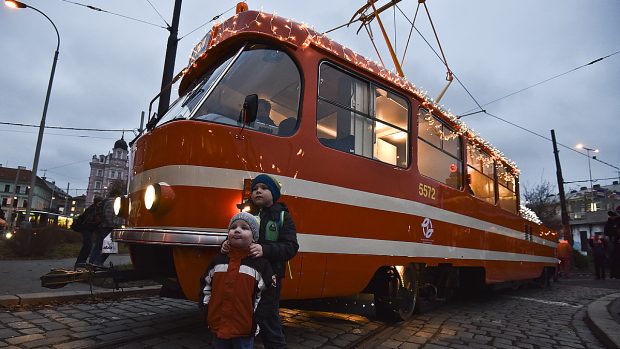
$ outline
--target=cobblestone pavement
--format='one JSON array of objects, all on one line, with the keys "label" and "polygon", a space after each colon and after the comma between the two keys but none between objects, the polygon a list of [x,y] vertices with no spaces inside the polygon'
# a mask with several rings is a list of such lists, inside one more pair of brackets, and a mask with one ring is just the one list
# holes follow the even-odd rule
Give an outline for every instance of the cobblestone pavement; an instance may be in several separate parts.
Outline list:
[{"label": "cobblestone pavement", "polygon": [[[365,344],[371,348],[602,348],[601,344],[594,338],[584,322],[585,305],[602,296],[614,292],[610,289],[560,285],[545,289],[533,289],[492,293],[473,299],[452,301],[427,310],[410,321],[392,326],[387,334],[377,336],[371,344]],[[112,302],[53,305],[28,309],[13,309],[0,311],[0,348],[72,348],[95,347],[134,348],[209,348],[210,339],[194,302],[151,297],[147,298],[127,298]],[[290,348],[342,348],[350,345],[367,334],[383,325],[362,311],[344,312],[333,305],[323,304],[323,310],[330,308],[331,312],[286,308],[281,311]],[[371,306],[360,301],[358,306]]]}]

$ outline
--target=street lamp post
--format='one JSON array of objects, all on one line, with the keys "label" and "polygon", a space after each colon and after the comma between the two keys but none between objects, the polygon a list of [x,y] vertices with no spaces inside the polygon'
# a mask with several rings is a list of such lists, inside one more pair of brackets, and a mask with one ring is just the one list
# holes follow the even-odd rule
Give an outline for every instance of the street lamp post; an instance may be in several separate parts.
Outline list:
[{"label": "street lamp post", "polygon": [[45,100],[44,107],[40,123],[32,170],[30,185],[30,189],[28,192],[28,196],[26,210],[26,216],[22,227],[28,230],[31,230],[30,218],[30,214],[32,207],[33,191],[34,193],[35,188],[37,172],[41,147],[45,125],[47,111],[57,62],[59,53],[60,39],[59,33],[53,21],[44,13],[36,8],[18,1],[12,0],[5,0],[5,4],[9,7],[18,9],[29,8],[41,14],[52,24],[57,36],[57,46],[55,52]]},{"label": "street lamp post", "polygon": [[597,149],[595,149],[587,147],[580,143],[576,145],[576,149],[581,149],[586,150],[587,155],[588,159],[589,177],[590,191],[591,200],[590,207],[590,211],[594,211],[594,204],[593,185],[591,169],[591,157],[590,152],[598,153],[600,151]]}]

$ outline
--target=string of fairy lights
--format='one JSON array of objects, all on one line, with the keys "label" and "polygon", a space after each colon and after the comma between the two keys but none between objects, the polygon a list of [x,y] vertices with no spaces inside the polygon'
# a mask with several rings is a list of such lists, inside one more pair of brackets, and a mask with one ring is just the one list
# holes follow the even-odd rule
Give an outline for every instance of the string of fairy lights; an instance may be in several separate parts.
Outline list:
[{"label": "string of fairy lights", "polygon": [[363,69],[372,73],[413,94],[422,101],[422,107],[428,111],[427,121],[433,122],[431,115],[436,112],[446,116],[453,125],[453,129],[443,128],[439,121],[435,125],[437,133],[442,139],[447,140],[462,136],[466,138],[471,149],[476,151],[476,159],[488,165],[492,161],[507,170],[502,172],[505,181],[513,182],[520,172],[515,162],[511,160],[491,144],[479,136],[476,132],[443,106],[435,103],[434,99],[428,96],[428,92],[420,89],[414,84],[408,81],[406,77],[400,77],[392,70],[386,68],[381,64],[362,55],[345,46],[334,41],[323,33],[319,33],[304,23],[296,23],[289,19],[279,17],[275,11],[272,15],[261,10],[252,11],[246,12],[244,16],[248,16],[254,11],[253,19],[245,20],[242,24],[238,22],[240,15],[237,14],[220,24],[216,24],[206,37],[210,35],[209,42],[204,42],[205,49],[195,53],[199,53],[198,57],[190,57],[191,64],[181,73],[185,74],[198,65],[197,61],[205,57],[209,48],[216,46],[221,42],[241,32],[271,32],[272,36],[280,41],[287,42],[302,48],[312,45],[329,52]]}]

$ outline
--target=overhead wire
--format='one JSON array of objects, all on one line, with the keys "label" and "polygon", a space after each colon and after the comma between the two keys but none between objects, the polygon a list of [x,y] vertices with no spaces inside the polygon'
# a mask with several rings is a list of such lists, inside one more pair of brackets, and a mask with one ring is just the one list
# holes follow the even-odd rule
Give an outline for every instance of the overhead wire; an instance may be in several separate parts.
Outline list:
[{"label": "overhead wire", "polygon": [[[551,77],[521,89],[515,91],[500,97],[483,104],[481,106],[486,106],[525,91],[532,88],[540,85],[555,79],[568,74],[577,70],[599,62],[605,59],[613,56],[620,53],[620,49],[619,51],[614,52],[603,57],[593,60],[588,63],[579,66],[571,69],[560,74],[555,75]],[[464,112],[466,113],[475,110],[475,108]]]},{"label": "overhead wire", "polygon": [[82,160],[69,163],[57,166],[52,167],[50,168],[46,168],[47,171],[51,170],[76,164],[86,162],[92,160],[90,159],[85,159],[87,160]]},{"label": "overhead wire", "polygon": [[[116,138],[105,137],[101,137],[82,135],[61,134],[48,132],[44,134],[47,135],[59,136],[68,137],[87,138],[98,139],[102,139],[111,140]],[[36,134],[38,133],[34,131],[31,132],[29,131],[11,130],[0,130],[0,132],[15,133]]]},{"label": "overhead wire", "polygon": [[[591,180],[593,182],[611,180],[617,179],[620,177],[611,177],[607,178],[601,178],[593,179]],[[589,182],[590,180],[588,179],[586,180],[567,181],[566,181],[562,183],[567,184],[576,183]]]},{"label": "overhead wire", "polygon": [[189,32],[181,36],[178,40],[179,41],[198,30],[210,23],[218,19],[223,15],[230,11],[236,7],[236,5],[219,14],[215,16],[210,20],[206,22]]},{"label": "overhead wire", "polygon": [[164,29],[169,29],[166,27],[164,27],[160,25],[143,20],[132,17],[117,13],[106,10],[90,5],[83,4],[78,2],[67,0],[59,0],[61,1],[84,7],[94,11],[99,12],[105,13],[121,17],[126,19],[131,20],[145,24],[158,27]]},{"label": "overhead wire", "polygon": [[[452,72],[454,77],[460,85],[475,103],[478,107],[479,111],[457,116],[457,120],[465,116],[474,114],[483,113],[520,129],[549,141],[553,141],[551,139],[517,124],[504,119],[485,110],[483,107],[454,72]],[[409,22],[431,50],[440,61],[445,64],[446,63],[425,37],[414,25],[414,24],[400,8],[398,5],[395,5],[408,22]],[[572,71],[594,64],[619,53],[620,51],[615,52],[592,61],[579,67],[572,69]],[[589,156],[573,148],[557,142],[558,145],[584,156]],[[620,168],[597,158],[592,158],[592,160],[599,162],[615,169],[620,170]],[[477,109],[473,109],[468,111],[469,112]],[[560,75],[565,75],[566,73]]]},{"label": "overhead wire", "polygon": [[170,26],[170,25],[164,18],[154,5],[152,4],[150,0],[146,0],[152,8],[166,24],[169,28]]},{"label": "overhead wire", "polygon": [[[90,128],[67,127],[59,126],[50,126],[46,125],[45,128],[54,129],[72,130],[77,131],[103,132],[120,132],[131,131],[131,129],[112,129]],[[0,121],[0,124],[5,125],[25,127],[40,127],[40,125],[29,124],[21,123],[6,122]]]},{"label": "overhead wire", "polygon": [[[486,111],[484,113],[503,122],[507,123],[513,126],[532,134],[536,136],[546,140],[552,142],[552,139],[514,123]],[[581,152],[571,147],[558,142],[555,143],[560,146],[567,149],[584,156],[589,157],[586,153]],[[615,166],[599,159],[595,157],[590,157],[592,160],[597,161],[620,171],[620,167]]]}]

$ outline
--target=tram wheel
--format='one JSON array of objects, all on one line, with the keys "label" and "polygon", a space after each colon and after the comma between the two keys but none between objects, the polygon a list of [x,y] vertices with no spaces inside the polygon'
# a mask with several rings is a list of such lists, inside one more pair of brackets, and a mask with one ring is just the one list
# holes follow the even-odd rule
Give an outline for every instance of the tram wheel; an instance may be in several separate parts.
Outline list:
[{"label": "tram wheel", "polygon": [[543,270],[541,274],[538,278],[534,280],[535,285],[542,289],[550,286],[550,282],[551,276],[549,271],[547,268],[543,268]]},{"label": "tram wheel", "polygon": [[411,267],[407,267],[403,274],[402,286],[398,292],[399,299],[398,310],[399,320],[407,320],[411,318],[418,307],[419,285],[419,279],[415,270]]},{"label": "tram wheel", "polygon": [[374,295],[376,316],[381,320],[390,322],[401,321],[410,319],[418,308],[419,282],[415,269],[411,267],[407,267],[401,277],[394,267],[384,274],[380,282],[381,286],[376,290]]}]

